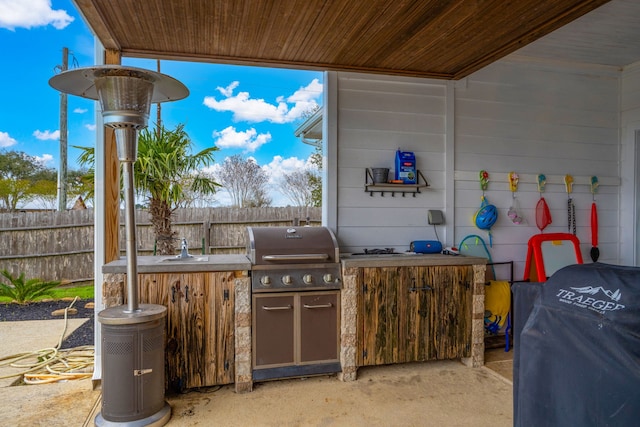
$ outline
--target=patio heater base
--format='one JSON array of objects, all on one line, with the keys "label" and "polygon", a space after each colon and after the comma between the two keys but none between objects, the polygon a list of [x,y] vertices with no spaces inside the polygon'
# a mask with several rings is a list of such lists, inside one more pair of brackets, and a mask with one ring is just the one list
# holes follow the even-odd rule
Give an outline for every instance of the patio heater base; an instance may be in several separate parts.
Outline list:
[{"label": "patio heater base", "polygon": [[105,309],[98,314],[98,319],[101,324],[102,340],[102,398],[101,413],[95,417],[95,426],[161,426],[167,423],[171,416],[171,407],[165,400],[165,372],[164,349],[166,314],[166,306],[142,303],[135,312],[128,311],[126,306],[118,306]]},{"label": "patio heater base", "polygon": [[133,421],[121,422],[114,422],[108,421],[103,418],[101,413],[98,414],[95,419],[95,425],[99,427],[125,426],[128,427],[158,427],[163,426],[171,419],[171,406],[166,402],[162,410],[150,416],[143,419]]}]

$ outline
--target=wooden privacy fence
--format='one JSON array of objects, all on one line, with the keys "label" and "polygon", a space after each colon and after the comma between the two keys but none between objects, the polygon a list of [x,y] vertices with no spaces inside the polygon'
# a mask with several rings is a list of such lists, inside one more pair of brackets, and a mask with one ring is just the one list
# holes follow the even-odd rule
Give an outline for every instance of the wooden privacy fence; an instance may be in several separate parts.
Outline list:
[{"label": "wooden privacy fence", "polygon": [[[59,212],[20,212],[0,214],[0,269],[7,269],[14,277],[24,272],[26,279],[57,280],[73,282],[86,282],[94,280],[94,211],[86,210]],[[176,240],[174,246],[178,254],[181,238],[187,239],[191,254],[217,254],[244,253],[246,249],[246,227],[251,226],[271,226],[304,225],[309,219],[310,225],[319,225],[321,221],[321,208],[297,207],[274,207],[270,208],[195,208],[179,209],[174,212],[173,224]],[[136,214],[138,255],[153,255],[155,250],[155,236],[148,212],[140,209]],[[125,240],[124,217],[121,213],[120,240],[121,253],[124,257]]]}]

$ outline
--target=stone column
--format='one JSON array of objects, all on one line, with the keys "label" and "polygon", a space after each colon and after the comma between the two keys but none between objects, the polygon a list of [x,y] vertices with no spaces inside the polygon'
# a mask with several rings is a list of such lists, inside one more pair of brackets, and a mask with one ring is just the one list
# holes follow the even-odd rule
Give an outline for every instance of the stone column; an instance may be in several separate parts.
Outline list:
[{"label": "stone column", "polygon": [[352,381],[356,380],[357,372],[357,307],[358,285],[358,276],[359,268],[343,268],[343,287],[341,291],[341,337],[340,360],[342,372],[337,377],[342,381]]},{"label": "stone column", "polygon": [[461,359],[464,364],[471,367],[480,367],[484,365],[484,354],[485,350],[484,337],[484,319],[485,277],[486,265],[473,265],[472,304],[472,326],[471,353],[470,357]]},{"label": "stone column", "polygon": [[250,279],[245,271],[244,277],[236,278],[235,283],[235,390],[238,394],[252,391],[252,334],[251,327],[252,323],[251,318],[251,288]]}]

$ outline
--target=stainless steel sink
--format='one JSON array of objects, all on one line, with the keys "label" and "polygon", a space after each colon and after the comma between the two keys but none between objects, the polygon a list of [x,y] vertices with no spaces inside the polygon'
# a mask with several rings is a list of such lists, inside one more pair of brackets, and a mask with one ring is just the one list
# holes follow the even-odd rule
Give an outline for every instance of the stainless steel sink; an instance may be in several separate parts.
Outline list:
[{"label": "stainless steel sink", "polygon": [[161,263],[168,262],[176,262],[191,263],[204,262],[208,262],[209,258],[208,256],[191,256],[187,257],[175,256],[171,256],[173,257],[169,257],[161,259],[157,262]]}]

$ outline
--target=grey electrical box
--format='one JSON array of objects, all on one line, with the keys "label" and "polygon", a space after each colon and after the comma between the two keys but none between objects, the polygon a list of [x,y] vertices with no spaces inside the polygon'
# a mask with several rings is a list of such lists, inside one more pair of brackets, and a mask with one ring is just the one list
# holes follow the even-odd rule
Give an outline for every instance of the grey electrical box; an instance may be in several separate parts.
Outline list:
[{"label": "grey electrical box", "polygon": [[433,225],[440,225],[444,223],[444,218],[443,214],[441,210],[428,210],[428,224]]}]

